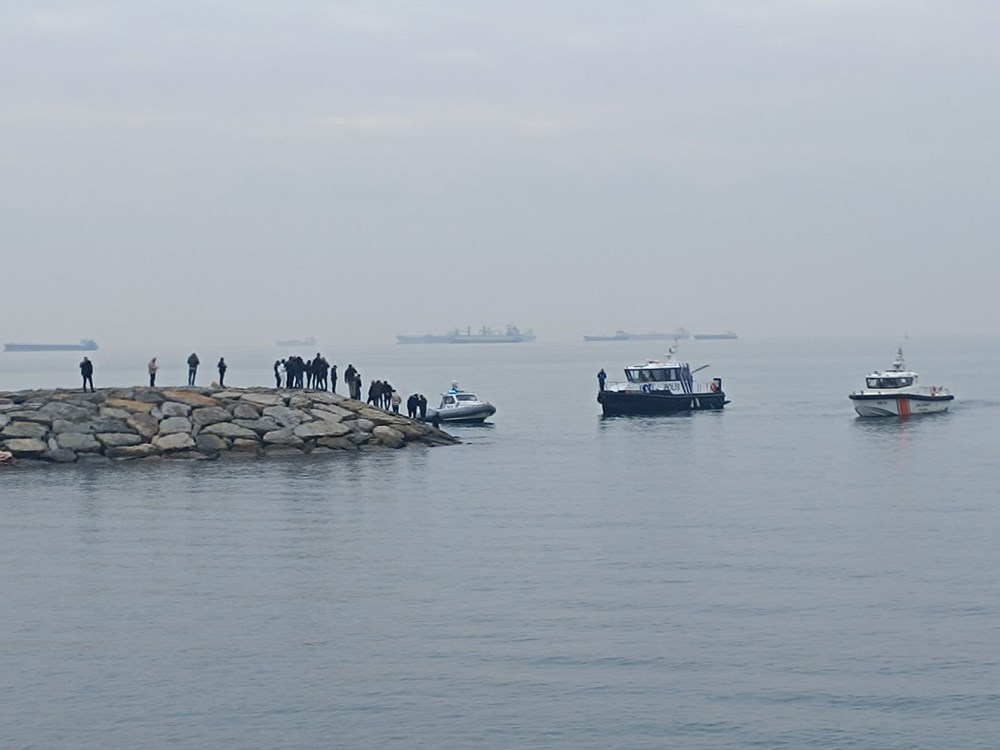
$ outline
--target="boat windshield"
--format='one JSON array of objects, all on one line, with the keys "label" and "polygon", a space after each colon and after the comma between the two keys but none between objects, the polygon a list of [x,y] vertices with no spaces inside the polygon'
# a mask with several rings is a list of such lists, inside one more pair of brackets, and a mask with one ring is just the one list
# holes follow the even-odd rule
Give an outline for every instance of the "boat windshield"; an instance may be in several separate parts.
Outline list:
[{"label": "boat windshield", "polygon": [[462,393],[457,395],[458,401],[478,401],[477,397],[473,394],[469,393]]},{"label": "boat windshield", "polygon": [[913,384],[913,377],[870,377],[866,379],[868,387],[874,389],[885,389],[905,387]]},{"label": "boat windshield", "polygon": [[664,368],[650,369],[646,368],[640,369],[626,369],[626,376],[629,382],[649,382],[654,381],[659,382],[680,380],[677,368]]}]

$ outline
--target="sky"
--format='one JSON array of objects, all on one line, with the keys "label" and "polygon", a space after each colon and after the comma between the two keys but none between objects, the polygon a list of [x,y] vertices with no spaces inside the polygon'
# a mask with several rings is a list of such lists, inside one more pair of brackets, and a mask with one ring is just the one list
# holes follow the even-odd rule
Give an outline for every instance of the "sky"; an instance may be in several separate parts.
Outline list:
[{"label": "sky", "polygon": [[2,341],[73,341],[87,336],[108,345],[248,346],[313,335],[323,343],[392,343],[395,336],[513,323],[553,342],[625,330],[735,331],[745,337],[990,334],[1000,325],[995,287],[1000,276],[1000,96],[1000,4],[986,0],[697,0],[562,1],[214,0],[8,0],[0,6],[0,333]]}]

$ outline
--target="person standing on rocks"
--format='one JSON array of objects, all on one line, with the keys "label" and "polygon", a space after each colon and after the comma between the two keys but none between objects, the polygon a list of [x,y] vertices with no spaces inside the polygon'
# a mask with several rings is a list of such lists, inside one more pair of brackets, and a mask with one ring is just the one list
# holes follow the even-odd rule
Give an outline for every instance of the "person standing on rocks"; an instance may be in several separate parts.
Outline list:
[{"label": "person standing on rocks", "polygon": [[344,382],[348,389],[348,394],[350,398],[354,398],[354,378],[356,371],[353,364],[349,364],[344,373]]},{"label": "person standing on rocks", "polygon": [[363,383],[362,377],[359,373],[355,373],[355,399],[360,401],[360,399]]},{"label": "person standing on rocks", "polygon": [[335,364],[331,366],[330,373],[330,388],[331,392],[336,393],[337,376],[338,378],[337,367]]},{"label": "person standing on rocks", "polygon": [[153,357],[148,363],[149,385],[151,387],[155,387],[155,381],[158,369],[157,358]]},{"label": "person standing on rocks", "polygon": [[192,353],[188,358],[187,363],[189,368],[188,377],[188,386],[194,386],[196,377],[197,369],[200,361],[196,353]]},{"label": "person standing on rocks", "polygon": [[426,421],[427,399],[423,394],[419,394],[418,399],[418,406],[420,418],[421,421]]},{"label": "person standing on rocks", "polygon": [[83,382],[83,390],[86,394],[88,382],[90,386],[90,393],[95,391],[93,383],[93,363],[85,355],[79,366]]},{"label": "person standing on rocks", "polygon": [[281,371],[283,368],[283,360],[277,360],[274,364],[274,373],[276,381],[276,388],[281,389]]},{"label": "person standing on rocks", "polygon": [[391,407],[394,414],[398,414],[400,406],[402,400],[400,395],[396,390],[392,390],[390,395]]},{"label": "person standing on rocks", "polygon": [[228,367],[224,359],[224,357],[220,357],[217,367],[218,367],[219,377],[219,385],[224,387],[224,378]]}]

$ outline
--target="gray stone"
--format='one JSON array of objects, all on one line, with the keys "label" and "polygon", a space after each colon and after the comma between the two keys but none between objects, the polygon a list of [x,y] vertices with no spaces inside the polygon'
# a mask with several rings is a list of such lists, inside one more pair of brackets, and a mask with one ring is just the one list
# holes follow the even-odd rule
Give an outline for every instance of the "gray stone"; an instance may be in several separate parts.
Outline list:
[{"label": "gray stone", "polygon": [[35,409],[22,409],[20,410],[7,412],[6,415],[13,421],[26,421],[46,425],[50,425],[53,419],[52,416]]},{"label": "gray stone", "polygon": [[257,433],[260,434],[280,429],[282,427],[278,421],[271,417],[263,417],[253,420],[235,419],[233,423],[245,428],[253,430]]},{"label": "gray stone", "polygon": [[[132,413],[149,413],[153,407],[153,404],[130,398],[110,398],[105,401],[104,408],[111,408],[123,410]],[[128,393],[131,397],[131,392]]]},{"label": "gray stone", "polygon": [[279,394],[267,393],[246,393],[241,396],[241,401],[246,403],[263,407],[281,406],[285,404],[285,398]]},{"label": "gray stone", "polygon": [[273,406],[264,408],[263,415],[272,417],[277,420],[282,426],[294,427],[308,420],[309,416],[297,410],[283,406]]},{"label": "gray stone", "polygon": [[349,439],[345,437],[326,437],[318,439],[317,445],[336,450],[343,450],[354,451],[358,450],[358,446]]},{"label": "gray stone", "polygon": [[251,439],[257,442],[258,436],[253,430],[231,423],[222,422],[210,425],[202,430],[202,434],[211,434],[231,439]]},{"label": "gray stone", "polygon": [[158,434],[165,435],[175,433],[190,433],[192,429],[191,421],[185,417],[176,416],[164,419],[159,425]]},{"label": "gray stone", "polygon": [[52,419],[61,419],[69,421],[80,421],[92,418],[95,414],[96,408],[91,405],[78,405],[62,402],[49,402],[42,407],[39,411],[45,415]]},{"label": "gray stone", "polygon": [[147,440],[151,440],[159,431],[159,421],[150,414],[136,413],[129,417],[126,423],[133,430]]},{"label": "gray stone", "polygon": [[3,448],[17,457],[38,457],[42,454],[48,451],[48,446],[42,440],[31,438],[17,438],[6,440],[3,444]]},{"label": "gray stone", "polygon": [[231,421],[232,417],[226,409],[221,407],[207,407],[195,409],[191,415],[191,420],[197,427],[204,427],[212,424]]},{"label": "gray stone", "polygon": [[346,397],[333,393],[319,391],[310,393],[315,406],[317,404],[336,404],[347,399]]},{"label": "gray stone", "polygon": [[72,450],[78,453],[85,452],[100,452],[101,446],[93,435],[88,433],[66,432],[57,435],[56,438],[57,443],[60,448]]},{"label": "gray stone", "polygon": [[131,412],[125,409],[111,408],[104,406],[102,406],[99,413],[101,418],[111,419],[126,420],[131,416]]},{"label": "gray stone", "polygon": [[138,445],[144,441],[139,435],[131,433],[98,433],[96,436],[97,440],[107,447],[117,447]]},{"label": "gray stone", "polygon": [[172,389],[164,391],[164,396],[171,401],[180,403],[195,407],[204,407],[221,406],[220,402],[212,398],[193,390],[180,390]]},{"label": "gray stone", "polygon": [[352,442],[359,446],[372,440],[372,434],[365,432],[353,432],[346,437]]},{"label": "gray stone", "polygon": [[191,407],[189,405],[176,402],[172,402],[168,401],[163,403],[158,407],[163,417],[187,417],[191,411]]},{"label": "gray stone", "polygon": [[236,419],[251,420],[257,420],[260,416],[260,410],[251,404],[247,403],[238,403],[233,410],[233,415]]},{"label": "gray stone", "polygon": [[265,444],[282,445],[300,447],[304,445],[304,441],[293,433],[291,428],[283,428],[275,431],[266,433],[263,437]]},{"label": "gray stone", "polygon": [[239,391],[226,390],[214,393],[213,396],[216,400],[231,401],[237,400],[242,397],[243,393]]},{"label": "gray stone", "polygon": [[341,418],[353,418],[357,415],[350,410],[334,405],[320,403],[316,403],[311,413],[318,418],[329,418],[322,415],[324,412],[333,416],[337,416]]},{"label": "gray stone", "polygon": [[[323,420],[329,422],[338,423],[343,420],[343,416],[319,409],[309,409],[309,414],[318,420]],[[353,414],[351,414],[352,418]]]},{"label": "gray stone", "polygon": [[18,421],[9,423],[0,433],[0,437],[5,439],[10,438],[41,439],[45,437],[48,431],[43,425],[31,422],[22,422]]},{"label": "gray stone", "polygon": [[59,419],[54,419],[52,425],[52,433],[59,434],[68,432],[85,433],[92,433],[89,423],[77,423]]},{"label": "gray stone", "polygon": [[135,396],[135,400],[140,402],[152,404],[161,404],[166,399],[158,389],[148,388],[143,389],[137,389]]},{"label": "gray stone", "polygon": [[297,409],[306,409],[312,406],[313,400],[307,395],[300,392],[296,392],[289,397],[288,406]]},{"label": "gray stone", "polygon": [[51,449],[41,455],[43,460],[55,463],[71,463],[77,461],[77,455],[73,450],[59,448]]},{"label": "gray stone", "polygon": [[180,432],[155,437],[152,444],[160,451],[166,453],[180,451],[189,450],[195,447],[195,442],[189,434]]},{"label": "gray stone", "polygon": [[366,433],[371,433],[376,425],[373,422],[367,419],[359,418],[351,423],[354,429]]},{"label": "gray stone", "polygon": [[351,432],[351,428],[341,423],[324,420],[320,420],[296,426],[293,430],[295,435],[305,440],[323,437],[341,437]]},{"label": "gray stone", "polygon": [[232,450],[236,451],[257,452],[258,454],[262,452],[261,446],[256,439],[252,440],[246,439],[237,439],[233,441]]},{"label": "gray stone", "polygon": [[0,414],[0,430],[10,423],[11,419],[7,416],[3,414]]},{"label": "gray stone", "polygon": [[158,454],[158,449],[149,443],[142,443],[140,444],[109,447],[105,453],[109,457],[117,459],[136,459],[147,458]]},{"label": "gray stone", "polygon": [[404,434],[389,426],[379,425],[374,428],[373,433],[374,438],[382,445],[393,448],[397,448],[402,447],[405,442]]},{"label": "gray stone", "polygon": [[99,419],[90,423],[93,433],[113,433],[117,432],[126,433],[134,431],[122,420],[104,419]]},{"label": "gray stone", "polygon": [[218,436],[209,434],[199,434],[195,440],[197,450],[208,455],[217,454],[228,449],[228,445],[225,440]]}]

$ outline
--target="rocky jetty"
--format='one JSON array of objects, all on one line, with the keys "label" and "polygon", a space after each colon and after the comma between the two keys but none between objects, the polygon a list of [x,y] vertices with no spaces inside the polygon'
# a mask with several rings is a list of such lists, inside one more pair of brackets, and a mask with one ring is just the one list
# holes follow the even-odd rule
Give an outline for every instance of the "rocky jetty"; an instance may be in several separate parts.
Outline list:
[{"label": "rocky jetty", "polygon": [[226,455],[271,456],[456,444],[458,439],[429,425],[329,392],[267,389],[145,388],[102,389],[94,393],[60,390],[0,392],[0,455],[10,454],[14,459],[58,463],[107,462],[142,459],[211,459]]}]

